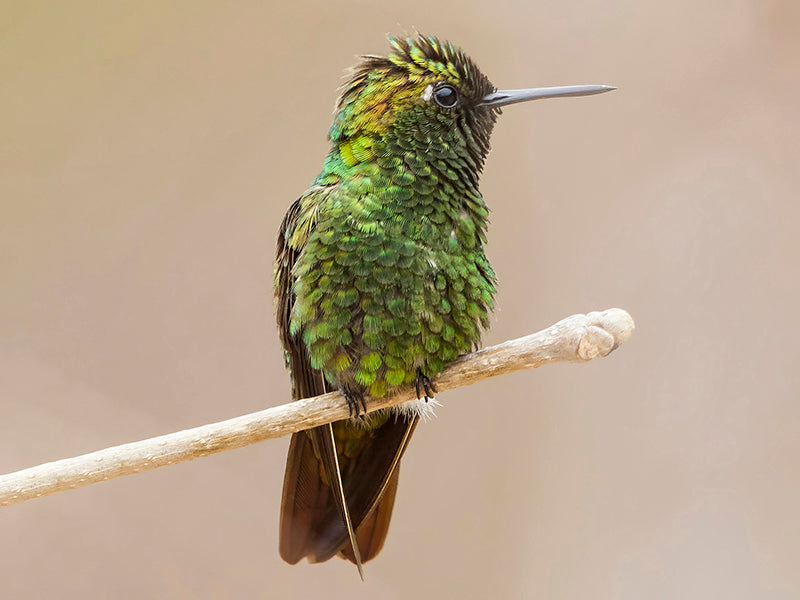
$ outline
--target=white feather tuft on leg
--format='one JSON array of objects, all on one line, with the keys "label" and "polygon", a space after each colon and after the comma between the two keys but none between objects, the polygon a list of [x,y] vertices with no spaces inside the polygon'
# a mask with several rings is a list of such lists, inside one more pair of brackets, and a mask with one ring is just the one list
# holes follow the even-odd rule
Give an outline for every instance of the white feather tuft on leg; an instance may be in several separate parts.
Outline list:
[{"label": "white feather tuft on leg", "polygon": [[433,398],[427,398],[414,399],[395,406],[391,409],[394,412],[409,417],[417,415],[424,421],[436,416],[434,408],[443,406]]}]

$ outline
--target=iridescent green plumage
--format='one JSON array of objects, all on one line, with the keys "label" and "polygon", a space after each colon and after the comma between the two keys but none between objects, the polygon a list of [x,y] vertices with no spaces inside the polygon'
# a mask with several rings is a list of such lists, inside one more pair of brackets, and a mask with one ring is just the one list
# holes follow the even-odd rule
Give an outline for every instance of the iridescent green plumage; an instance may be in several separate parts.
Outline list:
[{"label": "iridescent green plumage", "polygon": [[345,89],[330,135],[333,148],[312,188],[300,200],[300,215],[295,226],[287,230],[288,244],[303,248],[293,269],[295,302],[290,322],[290,335],[301,336],[308,349],[312,367],[323,371],[330,384],[362,390],[372,396],[383,396],[394,386],[413,383],[419,371],[430,377],[477,343],[493,301],[494,275],[483,252],[487,210],[476,185],[496,113],[491,109],[445,109],[424,98],[427,89],[444,81],[457,86],[464,102],[477,101],[494,88],[461,52],[432,38],[394,43],[395,52],[389,59],[367,58]]},{"label": "iridescent green plumage", "polygon": [[[344,88],[330,132],[331,150],[317,179],[286,214],[279,236],[275,278],[279,325],[296,398],[311,397],[333,389],[341,389],[356,412],[362,395],[383,396],[402,386],[415,385],[428,395],[430,380],[451,361],[477,345],[493,304],[495,277],[483,251],[488,211],[477,185],[500,106],[536,97],[598,93],[585,87],[498,92],[470,59],[454,45],[421,35],[417,39],[391,40],[392,51],[388,57],[365,56]],[[375,556],[383,545],[394,500],[400,460],[418,419],[415,409],[406,407],[394,418],[386,411],[293,435],[287,463],[281,517],[280,555],[291,564],[306,556],[312,562],[323,561],[338,553],[358,564]],[[353,527],[344,526],[348,513]]]},{"label": "iridescent green plumage", "polygon": [[[478,103],[495,89],[469,58],[449,44],[422,36],[414,40],[390,40],[394,49],[388,58],[365,57],[345,86],[330,133],[331,150],[311,188],[289,209],[279,237],[276,279],[280,326],[296,397],[309,397],[337,387],[356,400],[363,395],[383,396],[400,386],[425,383],[458,356],[476,346],[492,305],[495,277],[483,251],[488,211],[478,190],[478,179],[498,110]],[[307,556],[312,561],[325,560],[337,552],[359,563],[342,522],[343,502],[337,496],[336,468],[340,470],[343,491],[364,561],[373,557],[382,546],[392,508],[400,458],[418,419],[412,411],[388,420],[386,411],[362,421],[336,423],[333,443],[325,427],[294,435],[287,465],[281,527],[281,555],[291,563]],[[444,84],[458,94],[456,106],[443,108],[432,96]]]}]

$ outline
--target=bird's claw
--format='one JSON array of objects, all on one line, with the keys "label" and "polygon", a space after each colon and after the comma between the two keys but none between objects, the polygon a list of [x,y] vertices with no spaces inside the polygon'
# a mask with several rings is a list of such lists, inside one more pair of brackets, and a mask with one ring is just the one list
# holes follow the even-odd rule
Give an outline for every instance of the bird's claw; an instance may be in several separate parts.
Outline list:
[{"label": "bird's claw", "polygon": [[415,384],[417,399],[424,399],[426,402],[433,398],[437,390],[430,378],[429,378],[418,368]]},{"label": "bird's claw", "polygon": [[348,387],[344,387],[341,391],[347,403],[350,413],[350,418],[357,418],[364,420],[367,410],[363,392],[360,392]]}]

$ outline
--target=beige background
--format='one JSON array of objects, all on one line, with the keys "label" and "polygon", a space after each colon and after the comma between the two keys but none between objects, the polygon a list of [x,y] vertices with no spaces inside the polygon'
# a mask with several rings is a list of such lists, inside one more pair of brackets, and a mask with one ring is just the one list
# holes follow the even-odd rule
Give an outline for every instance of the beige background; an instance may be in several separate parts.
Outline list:
[{"label": "beige background", "polygon": [[800,595],[800,386],[797,324],[800,174],[800,5],[796,0],[543,2],[307,2],[186,2],[4,2],[0,15],[0,472],[262,409],[285,401],[289,392],[273,319],[270,282],[275,234],[284,211],[317,173],[327,148],[325,136],[343,70],[357,53],[386,51],[385,32],[431,32],[460,43],[500,87],[594,83],[619,85],[612,95],[511,106],[498,124],[482,186],[493,213],[488,251],[502,284],[487,344],[532,332],[572,313],[618,306],[631,311],[639,327],[633,339],[609,359],[518,374],[444,395],[438,418],[420,428],[405,459],[393,525],[383,554],[368,566],[366,585],[344,561],[289,567],[277,557],[277,516],[286,440],[281,440],[0,510],[0,583],[7,598],[359,598],[498,597],[559,599],[796,598]]}]

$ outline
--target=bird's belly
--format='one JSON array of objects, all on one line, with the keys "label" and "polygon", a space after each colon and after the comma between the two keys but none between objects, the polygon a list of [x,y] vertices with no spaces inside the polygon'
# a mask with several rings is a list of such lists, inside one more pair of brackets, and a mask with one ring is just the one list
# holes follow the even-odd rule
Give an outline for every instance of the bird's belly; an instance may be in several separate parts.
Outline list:
[{"label": "bird's belly", "polygon": [[455,254],[427,247],[415,242],[388,239],[377,245],[355,245],[349,240],[335,252],[322,252],[309,268],[301,269],[295,288],[297,299],[293,322],[302,332],[313,367],[323,370],[328,380],[337,385],[354,386],[375,397],[383,396],[394,387],[412,384],[419,374],[431,377],[442,370],[445,365],[478,344],[481,325],[485,324],[494,289],[491,277],[480,265],[487,264],[483,253]]}]

